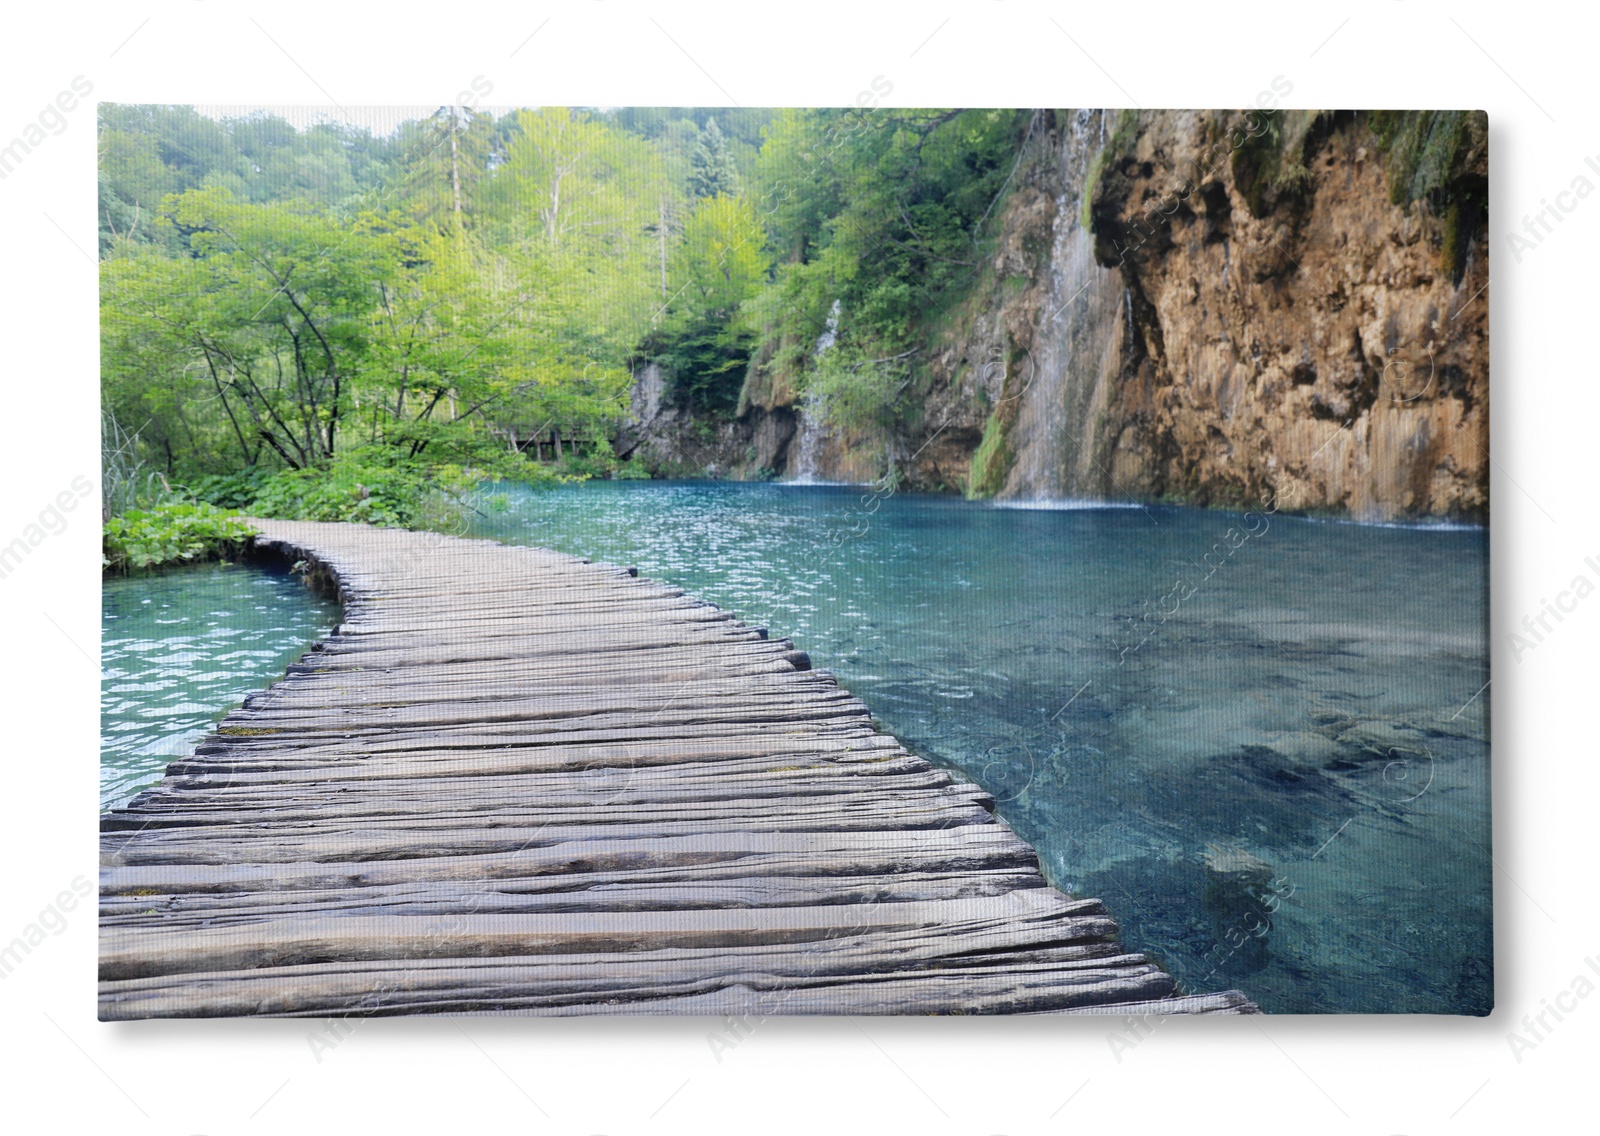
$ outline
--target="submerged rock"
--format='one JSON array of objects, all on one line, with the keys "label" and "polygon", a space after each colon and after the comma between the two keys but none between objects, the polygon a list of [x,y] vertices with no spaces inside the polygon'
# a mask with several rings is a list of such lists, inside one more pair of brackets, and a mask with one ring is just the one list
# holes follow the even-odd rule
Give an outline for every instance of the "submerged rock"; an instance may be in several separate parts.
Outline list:
[{"label": "submerged rock", "polygon": [[1218,964],[1220,971],[1233,975],[1249,974],[1263,969],[1271,959],[1267,942],[1272,925],[1269,907],[1276,907],[1268,899],[1274,877],[1273,867],[1250,852],[1236,847],[1208,844],[1201,856],[1206,872],[1201,904],[1210,918],[1216,942],[1225,950]]}]

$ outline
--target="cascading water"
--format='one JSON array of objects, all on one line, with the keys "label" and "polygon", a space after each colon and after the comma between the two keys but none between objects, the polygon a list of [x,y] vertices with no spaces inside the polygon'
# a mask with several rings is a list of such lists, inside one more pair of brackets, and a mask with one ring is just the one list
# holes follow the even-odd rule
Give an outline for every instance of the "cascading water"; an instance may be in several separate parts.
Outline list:
[{"label": "cascading water", "polygon": [[[819,455],[826,432],[815,398],[808,391],[801,401],[799,422],[796,433],[794,471],[796,475],[790,479],[790,483],[807,485],[826,484],[819,477]],[[836,343],[841,309],[841,302],[836,298],[832,304],[823,330],[816,342],[812,358],[818,359]]]},{"label": "cascading water", "polygon": [[808,393],[802,400],[797,434],[795,468],[795,476],[790,480],[796,484],[819,484],[818,471],[818,458],[823,432],[815,412],[813,396]]},{"label": "cascading water", "polygon": [[1133,314],[1119,273],[1095,262],[1092,234],[1081,223],[1081,200],[1091,166],[1106,135],[1106,111],[1078,110],[1063,135],[1059,173],[1064,192],[1057,196],[1047,302],[1041,313],[1031,355],[1019,362],[1010,387],[1021,401],[1009,438],[1016,457],[1001,497],[1040,500],[1084,500],[1117,496],[1108,470],[1111,439],[1096,436],[1121,358],[1119,314],[1126,306],[1130,322]]},{"label": "cascading water", "polygon": [[841,309],[841,301],[836,298],[830,308],[823,332],[819,336],[814,351],[814,357],[819,358],[836,343]]}]

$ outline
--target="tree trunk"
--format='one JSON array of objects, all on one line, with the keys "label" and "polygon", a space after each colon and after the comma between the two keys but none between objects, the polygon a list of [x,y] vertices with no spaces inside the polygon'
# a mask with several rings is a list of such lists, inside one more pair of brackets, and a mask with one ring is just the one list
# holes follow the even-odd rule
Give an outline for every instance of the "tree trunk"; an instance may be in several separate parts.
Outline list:
[{"label": "tree trunk", "polygon": [[457,134],[459,119],[453,107],[451,113],[450,141],[451,157],[451,178],[456,232],[460,232],[462,220],[462,200],[460,182]]}]

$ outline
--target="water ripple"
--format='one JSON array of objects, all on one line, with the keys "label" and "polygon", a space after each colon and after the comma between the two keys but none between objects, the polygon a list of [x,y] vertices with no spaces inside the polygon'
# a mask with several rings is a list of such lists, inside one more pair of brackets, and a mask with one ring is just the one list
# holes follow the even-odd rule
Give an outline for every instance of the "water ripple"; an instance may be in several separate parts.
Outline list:
[{"label": "water ripple", "polygon": [[202,565],[137,577],[107,579],[103,587],[101,737],[101,808],[115,807],[160,778],[170,759],[186,755],[249,692],[266,687],[283,675],[284,668],[338,621],[338,606],[317,599],[289,574],[243,565]]}]

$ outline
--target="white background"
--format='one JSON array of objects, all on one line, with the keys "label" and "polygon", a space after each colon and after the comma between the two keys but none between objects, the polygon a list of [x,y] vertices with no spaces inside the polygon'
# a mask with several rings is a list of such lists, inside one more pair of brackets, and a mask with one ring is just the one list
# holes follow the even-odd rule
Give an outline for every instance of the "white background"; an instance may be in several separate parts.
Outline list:
[{"label": "white background", "polygon": [[[717,1061],[703,1020],[385,1020],[364,1022],[317,1061],[302,1021],[98,1023],[95,1019],[95,924],[89,904],[0,983],[0,1104],[8,1129],[172,1133],[493,1130],[571,1133],[834,1130],[985,1134],[1098,1130],[1422,1133],[1562,1127],[1561,1110],[1591,1119],[1600,995],[1585,1001],[1518,1062],[1507,1038],[1600,955],[1594,876],[1597,790],[1594,679],[1600,599],[1589,599],[1537,648],[1514,662],[1506,634],[1600,555],[1594,503],[1600,380],[1593,361],[1599,196],[1581,202],[1557,231],[1516,260],[1507,234],[1575,179],[1600,152],[1592,27],[1579,6],[1288,5],[974,4],[887,11],[861,3],[775,8],[600,3],[371,5],[358,14],[331,4],[28,5],[8,12],[0,80],[0,143],[18,134],[79,74],[102,100],[236,104],[442,104],[482,75],[495,85],[489,104],[843,105],[884,76],[894,105],[1229,107],[1249,104],[1280,75],[1292,82],[1291,107],[1484,107],[1492,124],[1493,360],[1494,751],[1498,1008],[1490,1019],[1286,1018],[1169,1021],[1118,1062],[1101,1019],[772,1019]],[[98,535],[92,501],[0,584],[5,704],[0,854],[0,943],[21,932],[77,875],[95,875]],[[17,535],[77,474],[97,478],[94,108],[86,103],[0,183],[5,327],[0,545]]]}]

